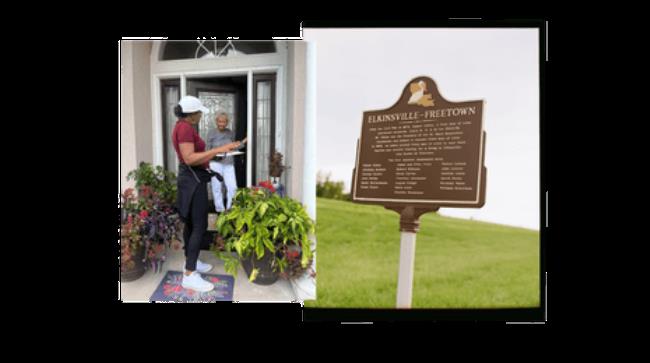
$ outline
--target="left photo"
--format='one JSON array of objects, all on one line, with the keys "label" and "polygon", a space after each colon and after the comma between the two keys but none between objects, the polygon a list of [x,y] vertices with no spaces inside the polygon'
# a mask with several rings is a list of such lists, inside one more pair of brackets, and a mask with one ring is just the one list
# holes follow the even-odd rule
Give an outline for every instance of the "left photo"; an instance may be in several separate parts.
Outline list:
[{"label": "left photo", "polygon": [[119,299],[125,302],[303,301],[316,299],[316,224],[315,45],[305,41],[244,41],[204,39],[179,41],[122,39],[119,43],[119,152],[118,175],[121,216],[120,220]]}]

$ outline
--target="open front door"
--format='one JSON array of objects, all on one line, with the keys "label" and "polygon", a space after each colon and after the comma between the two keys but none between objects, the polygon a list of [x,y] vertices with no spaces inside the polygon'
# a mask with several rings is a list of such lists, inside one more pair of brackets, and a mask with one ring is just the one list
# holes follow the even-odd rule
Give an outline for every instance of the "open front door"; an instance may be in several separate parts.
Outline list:
[{"label": "open front door", "polygon": [[[199,123],[196,127],[201,137],[207,142],[207,137],[210,130],[216,127],[215,119],[219,113],[224,112],[227,114],[230,121],[228,127],[234,132],[236,140],[241,140],[246,137],[247,133],[246,96],[246,76],[231,77],[188,79],[187,84],[187,94],[199,98],[204,106],[205,106],[211,111],[204,115]],[[246,186],[246,158],[242,156],[234,158],[236,178],[238,188],[242,188]]]}]

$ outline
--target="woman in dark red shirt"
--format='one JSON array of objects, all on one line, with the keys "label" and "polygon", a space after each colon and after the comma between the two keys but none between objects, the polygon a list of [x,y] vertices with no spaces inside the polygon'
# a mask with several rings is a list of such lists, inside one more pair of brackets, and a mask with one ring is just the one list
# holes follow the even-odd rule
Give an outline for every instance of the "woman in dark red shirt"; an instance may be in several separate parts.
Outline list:
[{"label": "woman in dark red shirt", "polygon": [[213,175],[208,171],[208,162],[219,153],[227,152],[239,147],[240,142],[235,142],[205,151],[205,143],[193,126],[199,123],[203,113],[209,112],[196,97],[184,96],[174,110],[178,119],[172,134],[172,140],[179,162],[177,201],[180,216],[185,224],[183,234],[185,246],[186,263],[182,283],[182,287],[202,292],[210,291],[215,287],[209,282],[201,278],[200,274],[211,270],[212,266],[198,260],[202,238],[207,231],[208,209],[207,183]]}]

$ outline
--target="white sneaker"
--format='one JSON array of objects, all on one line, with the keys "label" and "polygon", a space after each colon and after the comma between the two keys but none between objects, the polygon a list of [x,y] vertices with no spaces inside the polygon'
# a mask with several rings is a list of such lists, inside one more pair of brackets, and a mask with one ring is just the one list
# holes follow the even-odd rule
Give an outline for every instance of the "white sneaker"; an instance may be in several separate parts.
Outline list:
[{"label": "white sneaker", "polygon": [[196,270],[189,275],[190,276],[183,274],[182,285],[183,288],[194,290],[200,292],[206,292],[210,291],[214,289],[214,285],[211,283],[203,279],[200,274]]},{"label": "white sneaker", "polygon": [[[197,259],[196,266],[196,271],[198,271],[200,273],[206,273],[212,270],[213,266],[210,264],[205,263]],[[184,266],[183,268],[183,272],[185,272],[187,271]]]},{"label": "white sneaker", "polygon": [[196,271],[197,271],[201,273],[206,273],[212,270],[213,266],[210,264],[205,263],[197,259],[196,267]]}]

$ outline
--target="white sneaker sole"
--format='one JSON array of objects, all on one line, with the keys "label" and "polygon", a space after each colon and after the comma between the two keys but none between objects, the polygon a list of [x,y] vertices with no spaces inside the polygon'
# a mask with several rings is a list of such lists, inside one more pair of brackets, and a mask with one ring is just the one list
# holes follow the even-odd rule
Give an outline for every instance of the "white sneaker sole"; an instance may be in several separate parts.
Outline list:
[{"label": "white sneaker sole", "polygon": [[[209,269],[205,270],[199,270],[197,267],[196,271],[200,273],[206,273],[210,271],[215,267],[213,266],[212,265]],[[184,267],[183,269],[183,273],[185,273],[187,271]]]},{"label": "white sneaker sole", "polygon": [[181,284],[181,285],[183,288],[199,292],[208,292],[213,290],[214,289],[214,285],[210,284],[210,287],[208,287],[205,289],[201,289],[184,285],[185,284]]}]

